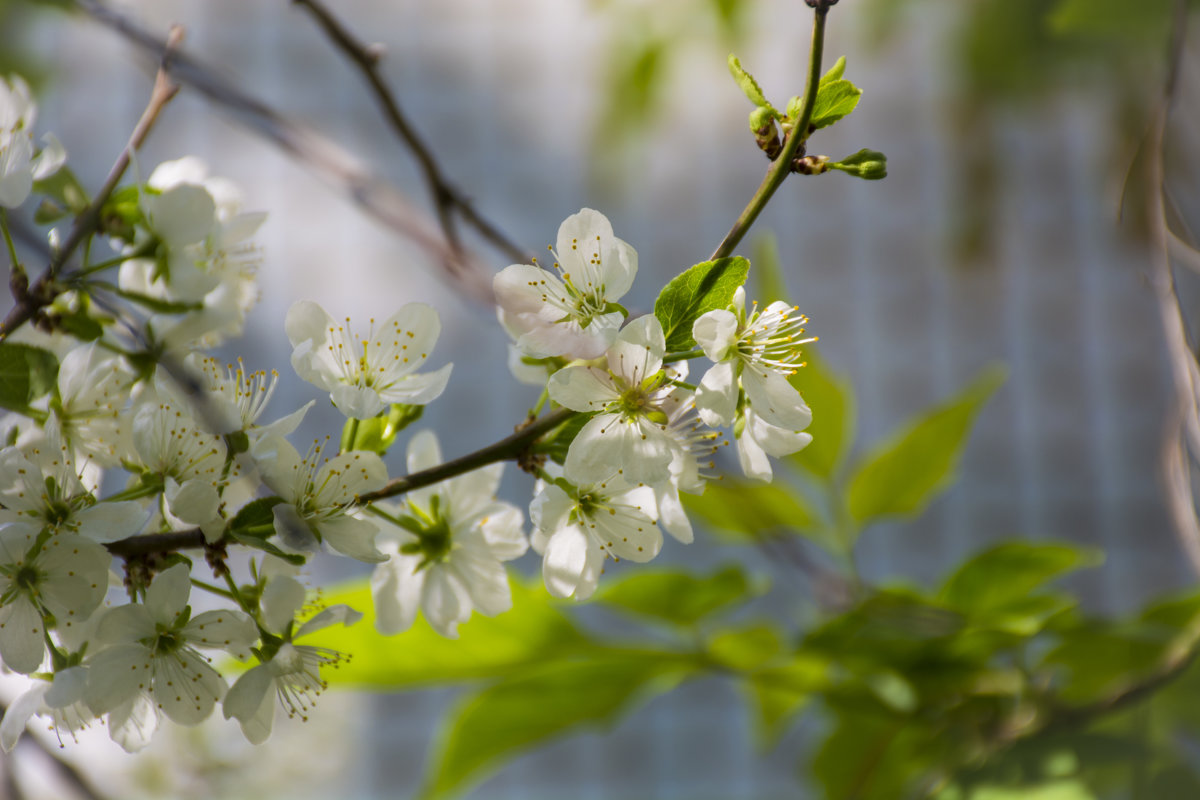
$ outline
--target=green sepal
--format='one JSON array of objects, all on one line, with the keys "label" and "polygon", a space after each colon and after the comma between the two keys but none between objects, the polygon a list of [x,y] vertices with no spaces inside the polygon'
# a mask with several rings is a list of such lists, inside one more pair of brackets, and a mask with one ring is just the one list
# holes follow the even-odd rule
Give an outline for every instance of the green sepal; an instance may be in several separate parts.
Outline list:
[{"label": "green sepal", "polygon": [[372,418],[360,420],[347,420],[343,438],[343,450],[365,450],[383,455],[394,442],[399,432],[421,418],[425,406],[404,404],[392,404],[387,412]]},{"label": "green sepal", "polygon": [[868,149],[862,149],[854,154],[839,161],[827,163],[827,168],[836,169],[866,180],[878,180],[887,177],[887,156],[881,152]]}]

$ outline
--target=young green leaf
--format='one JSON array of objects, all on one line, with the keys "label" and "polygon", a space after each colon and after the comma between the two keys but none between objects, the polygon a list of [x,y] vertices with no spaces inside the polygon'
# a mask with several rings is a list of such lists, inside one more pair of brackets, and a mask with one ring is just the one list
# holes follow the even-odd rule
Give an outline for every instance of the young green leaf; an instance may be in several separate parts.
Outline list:
[{"label": "young green leaf", "polygon": [[655,300],[654,313],[662,325],[668,353],[686,351],[695,346],[691,329],[698,318],[709,311],[726,308],[732,301],[736,289],[743,285],[748,275],[750,264],[745,258],[735,256],[696,264],[670,281]]},{"label": "young green leaf", "polygon": [[430,781],[424,793],[426,797],[438,797],[463,788],[505,760],[574,728],[602,726],[613,722],[638,699],[671,690],[695,668],[685,662],[658,653],[618,652],[585,660],[544,664],[513,675],[467,699],[458,709],[441,739]]},{"label": "young green leaf", "polygon": [[820,84],[809,125],[810,130],[816,130],[833,124],[851,113],[858,104],[862,91],[848,80],[839,79]]},{"label": "young green leaf", "polygon": [[228,525],[230,532],[241,537],[256,538],[268,538],[273,532],[274,519],[273,510],[274,506],[284,501],[282,497],[275,496],[256,499],[248,503],[240,509]]},{"label": "young green leaf", "polygon": [[838,80],[842,79],[846,65],[846,60],[845,56],[840,56],[834,64],[821,78],[819,82],[819,87]]},{"label": "young green leaf", "polygon": [[755,267],[755,291],[761,308],[775,301],[788,301],[788,293],[785,273],[779,257],[777,241],[773,234],[767,233],[755,238],[752,244],[753,263]]},{"label": "young green leaf", "polygon": [[52,391],[56,385],[58,370],[58,360],[50,351],[28,345],[0,341],[0,407],[19,412],[27,411],[31,401]]},{"label": "young green leaf", "polygon": [[33,192],[51,199],[54,205],[60,207],[64,213],[79,214],[86,210],[89,200],[86,190],[68,166],[64,165],[43,179],[33,182]]},{"label": "young green leaf", "polygon": [[784,531],[790,531],[820,539],[821,524],[817,513],[799,491],[780,483],[764,484],[741,480],[727,476],[721,480],[710,482],[702,495],[680,494],[689,516],[711,528],[732,533],[739,539],[754,541]]},{"label": "young green leaf", "polygon": [[1016,602],[1024,600],[1047,582],[1070,571],[1098,564],[1102,557],[1098,551],[1084,549],[1068,544],[1010,541],[984,551],[959,567],[944,583],[938,595],[939,601],[969,616],[981,615],[1000,610]]},{"label": "young green leaf", "polygon": [[828,689],[830,682],[830,663],[826,659],[806,653],[798,653],[783,664],[755,671],[746,679],[745,686],[749,693],[749,699],[756,713],[758,745],[765,751],[776,743],[786,728],[788,721],[807,705],[813,694]]},{"label": "young green leaf", "polygon": [[684,627],[693,626],[702,619],[736,604],[745,602],[765,591],[765,584],[749,580],[740,567],[731,565],[709,576],[701,577],[681,572],[636,572],[621,580],[607,585],[596,595],[595,600],[634,614],[660,620]]},{"label": "young green leaf", "polygon": [[737,57],[731,54],[728,58],[728,66],[731,74],[746,97],[756,106],[766,108],[772,108],[757,82],[741,65]]},{"label": "young green leaf", "polygon": [[422,618],[407,632],[387,637],[375,631],[374,606],[367,580],[361,580],[322,594],[322,601],[329,605],[343,603],[365,612],[363,623],[349,628],[337,626],[316,631],[304,641],[354,655],[353,660],[324,675],[333,684],[386,691],[415,686],[442,685],[474,679],[493,678],[536,667],[549,660],[591,651],[588,640],[577,630],[540,585],[529,587],[518,581],[510,581],[513,605],[511,612],[490,618],[477,614],[459,628],[460,639],[452,640],[440,636]]},{"label": "young green leaf", "polygon": [[975,416],[1004,380],[1004,371],[997,367],[987,371],[955,398],[918,418],[907,428],[869,453],[851,478],[846,497],[848,511],[860,525],[885,516],[917,514],[952,481],[954,471],[965,445]]}]

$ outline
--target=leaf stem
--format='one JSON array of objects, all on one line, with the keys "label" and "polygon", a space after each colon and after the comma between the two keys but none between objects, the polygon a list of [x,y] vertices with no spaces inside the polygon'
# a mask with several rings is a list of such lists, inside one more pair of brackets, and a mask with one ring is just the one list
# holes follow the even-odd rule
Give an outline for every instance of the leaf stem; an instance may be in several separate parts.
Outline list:
[{"label": "leaf stem", "polygon": [[786,136],[782,150],[772,163],[762,182],[723,240],[710,257],[713,260],[729,256],[754,223],[769,200],[791,171],[792,161],[802,144],[808,137],[808,130],[818,92],[828,6],[819,3],[815,8],[808,76],[802,108],[795,124]]}]

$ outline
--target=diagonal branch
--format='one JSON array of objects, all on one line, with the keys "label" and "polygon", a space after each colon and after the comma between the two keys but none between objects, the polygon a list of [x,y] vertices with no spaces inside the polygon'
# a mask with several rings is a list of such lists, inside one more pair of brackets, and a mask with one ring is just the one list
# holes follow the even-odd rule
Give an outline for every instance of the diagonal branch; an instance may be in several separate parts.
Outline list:
[{"label": "diagonal branch", "polygon": [[[290,119],[225,80],[195,59],[183,53],[177,53],[169,64],[170,74],[179,83],[188,85],[225,110],[239,123],[278,147],[304,166],[338,185],[366,213],[417,244],[440,263],[451,279],[477,300],[491,303],[491,277],[476,258],[451,246],[434,223],[391,184],[379,178],[358,158],[314,129]],[[159,56],[167,44],[162,38],[99,0],[71,0],[74,7],[148,53]]]},{"label": "diagonal branch", "polygon": [[84,240],[99,229],[101,211],[129,165],[133,152],[141,147],[164,107],[180,89],[168,76],[170,62],[183,38],[183,29],[175,25],[171,30],[161,50],[161,57],[149,103],[137,123],[126,146],[117,158],[104,183],[85,211],[77,218],[66,239],[53,255],[46,269],[31,286],[13,285],[16,304],[0,325],[0,340],[5,339],[11,332],[34,316],[40,309],[53,301],[56,295],[52,285],[69,258]]},{"label": "diagonal branch", "polygon": [[384,80],[378,68],[380,52],[358,39],[318,0],[292,0],[293,4],[304,7],[314,18],[320,28],[330,40],[357,68],[367,82],[382,113],[393,130],[415,157],[423,174],[442,229],[446,237],[456,249],[461,248],[456,223],[456,213],[499,250],[515,261],[529,263],[534,255],[517,244],[497,227],[478,213],[469,199],[448,181],[429,147],[403,113],[395,96]]}]

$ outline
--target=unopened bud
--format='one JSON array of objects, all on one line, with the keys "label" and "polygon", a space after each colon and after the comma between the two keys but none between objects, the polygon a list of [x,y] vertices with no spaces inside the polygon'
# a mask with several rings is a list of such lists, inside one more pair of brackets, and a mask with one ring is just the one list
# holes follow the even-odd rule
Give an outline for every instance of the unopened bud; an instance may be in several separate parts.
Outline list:
[{"label": "unopened bud", "polygon": [[867,149],[863,149],[841,161],[829,163],[828,168],[839,170],[866,180],[878,180],[887,176],[887,158],[883,153]]}]

